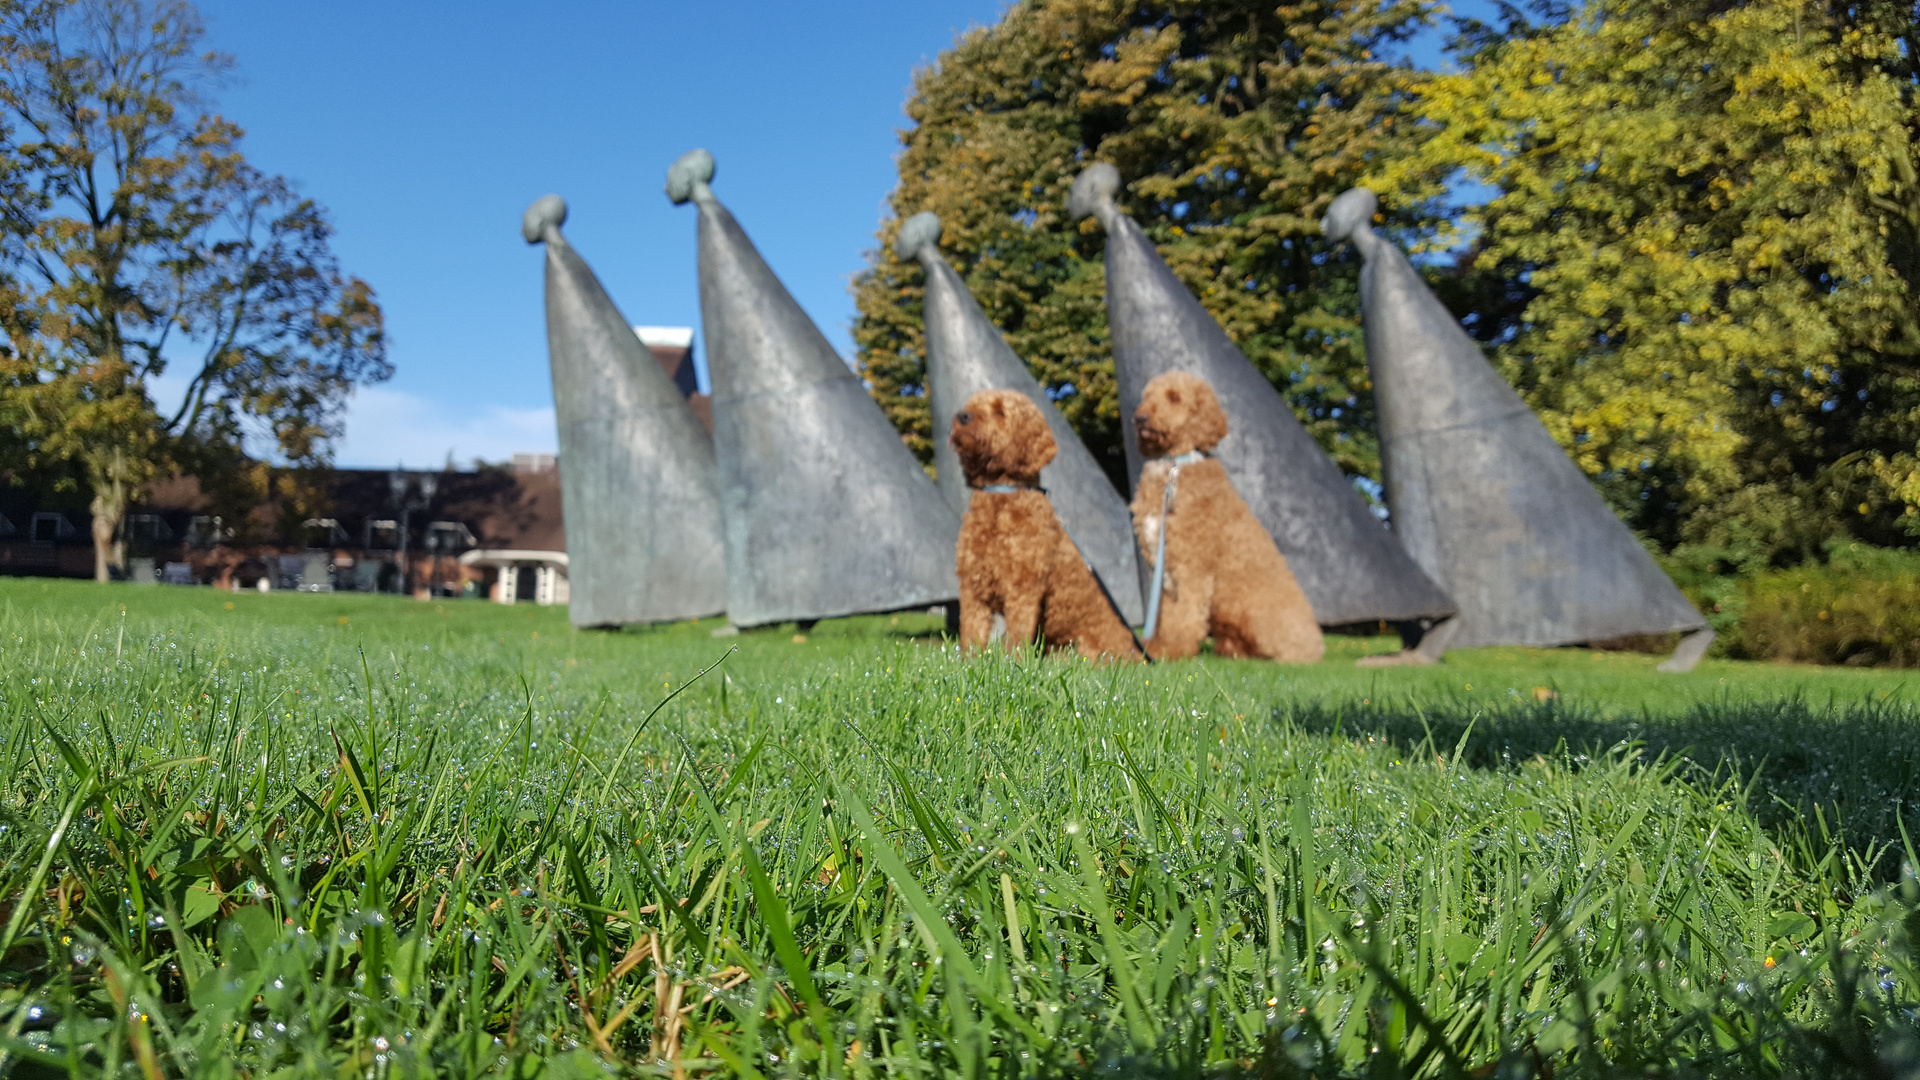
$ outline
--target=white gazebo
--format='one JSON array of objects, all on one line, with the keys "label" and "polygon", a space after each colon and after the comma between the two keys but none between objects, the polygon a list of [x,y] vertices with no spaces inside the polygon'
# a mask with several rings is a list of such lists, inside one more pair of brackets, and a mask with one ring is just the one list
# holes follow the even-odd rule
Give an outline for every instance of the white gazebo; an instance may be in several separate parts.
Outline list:
[{"label": "white gazebo", "polygon": [[541,605],[566,604],[570,598],[567,552],[561,551],[505,549],[474,549],[462,554],[458,561],[463,566],[496,569],[498,578],[490,591],[490,598],[499,603],[532,602]]}]

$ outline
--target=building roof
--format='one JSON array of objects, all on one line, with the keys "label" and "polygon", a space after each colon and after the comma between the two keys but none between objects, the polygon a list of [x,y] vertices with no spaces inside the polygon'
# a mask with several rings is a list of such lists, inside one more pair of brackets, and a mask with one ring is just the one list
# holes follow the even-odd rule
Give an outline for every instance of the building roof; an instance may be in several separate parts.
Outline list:
[{"label": "building roof", "polygon": [[696,366],[693,359],[692,339],[693,331],[691,327],[669,327],[635,326],[633,329],[686,399],[697,417],[711,436],[713,427],[711,403],[708,395],[699,393]]},{"label": "building roof", "polygon": [[[345,536],[344,547],[380,549],[393,545],[390,523],[407,520],[410,550],[421,551],[430,526],[436,522],[459,522],[471,533],[478,548],[565,552],[559,473],[548,461],[546,468],[509,469],[491,465],[472,471],[405,471],[405,501],[395,500],[394,470],[334,470],[326,480],[327,504],[324,520],[332,520]],[[133,510],[163,515],[175,536],[185,536],[191,516],[208,511],[208,501],[193,477],[176,477],[154,484],[149,499]],[[258,538],[270,546],[296,546],[325,542],[305,536],[262,536]],[[263,523],[276,520],[270,506],[256,508],[254,517]],[[422,497],[427,486],[433,489],[431,499]]]},{"label": "building roof", "polygon": [[[407,472],[409,499],[415,504],[407,519],[416,533],[433,521],[455,521],[466,525],[480,548],[565,551],[559,472],[554,469],[523,470],[489,467],[470,472]],[[367,521],[399,519],[403,508],[394,501],[391,470],[337,470],[329,486],[336,517],[353,542],[364,543]],[[418,506],[423,479],[430,477],[434,486],[433,498]]]},{"label": "building roof", "polygon": [[441,507],[439,518],[464,522],[473,533],[480,548],[565,552],[566,546],[561,504],[560,473],[555,469],[533,472],[447,474],[456,477],[489,478],[484,483],[455,484],[454,496]]}]

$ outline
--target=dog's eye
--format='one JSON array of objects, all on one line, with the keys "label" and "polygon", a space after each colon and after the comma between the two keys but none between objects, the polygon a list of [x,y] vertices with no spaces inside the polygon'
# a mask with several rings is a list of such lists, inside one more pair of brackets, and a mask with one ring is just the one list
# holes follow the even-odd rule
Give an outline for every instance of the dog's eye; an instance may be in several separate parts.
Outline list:
[{"label": "dog's eye", "polygon": [[955,419],[956,423],[962,426],[970,424],[973,415],[968,411],[962,411],[956,414]]},{"label": "dog's eye", "polygon": [[1175,404],[1181,403],[1181,398],[1178,392],[1170,391],[1168,394],[1168,399],[1170,403]]}]

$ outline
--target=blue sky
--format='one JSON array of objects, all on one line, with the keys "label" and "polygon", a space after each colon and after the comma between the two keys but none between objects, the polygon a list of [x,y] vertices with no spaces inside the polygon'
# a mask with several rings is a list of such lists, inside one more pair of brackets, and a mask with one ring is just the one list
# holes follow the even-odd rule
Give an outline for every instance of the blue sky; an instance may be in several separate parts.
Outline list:
[{"label": "blue sky", "polygon": [[247,129],[245,148],[257,166],[289,176],[332,211],[342,266],[373,283],[386,309],[396,378],[356,395],[336,458],[341,465],[427,467],[555,447],[542,303],[542,254],[518,237],[519,216],[533,198],[554,191],[570,202],[568,233],[632,323],[698,326],[694,211],[670,205],[661,192],[666,167],[681,151],[705,145],[718,159],[715,187],[795,296],[844,355],[850,353],[851,278],[863,265],[895,178],[894,159],[911,77],[969,26],[996,21],[1003,0],[845,0],[819,5],[756,0],[709,0],[699,3],[408,3],[200,0],[212,47],[236,55],[239,72],[217,95],[220,111]]}]

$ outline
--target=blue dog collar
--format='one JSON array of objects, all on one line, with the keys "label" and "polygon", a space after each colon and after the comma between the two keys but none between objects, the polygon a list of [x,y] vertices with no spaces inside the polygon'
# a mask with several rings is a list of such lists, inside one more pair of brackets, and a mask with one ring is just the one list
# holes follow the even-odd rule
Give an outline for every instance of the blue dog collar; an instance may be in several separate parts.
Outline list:
[{"label": "blue dog collar", "polygon": [[1040,488],[1009,484],[991,484],[982,486],[978,490],[985,493],[1002,494],[1009,494],[1024,491],[1042,490]]}]

